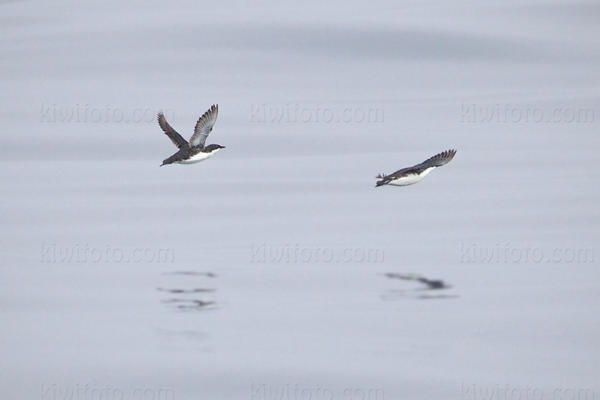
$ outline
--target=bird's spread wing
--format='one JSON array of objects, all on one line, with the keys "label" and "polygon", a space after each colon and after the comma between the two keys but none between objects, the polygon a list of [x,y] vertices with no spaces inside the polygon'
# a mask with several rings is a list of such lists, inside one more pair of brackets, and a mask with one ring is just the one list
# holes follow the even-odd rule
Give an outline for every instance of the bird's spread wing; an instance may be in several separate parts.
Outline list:
[{"label": "bird's spread wing", "polygon": [[444,289],[450,287],[445,284],[443,280],[434,280],[430,279],[414,274],[389,273],[386,273],[385,276],[389,278],[394,279],[410,280],[417,281],[424,284],[428,286],[429,289]]},{"label": "bird's spread wing", "polygon": [[418,174],[429,168],[442,166],[446,164],[453,159],[454,155],[456,154],[456,150],[451,149],[440,153],[434,156],[419,164],[399,170],[388,176],[395,177],[413,173]]},{"label": "bird's spread wing", "polygon": [[212,105],[211,108],[202,115],[197,122],[195,127],[194,132],[189,142],[190,146],[199,146],[203,147],[209,134],[212,130],[218,115],[218,105]]},{"label": "bird's spread wing", "polygon": [[161,111],[158,115],[158,122],[160,126],[163,131],[178,148],[184,148],[188,146],[187,141],[177,132],[169,125],[165,118],[164,114]]},{"label": "bird's spread wing", "polygon": [[389,278],[393,279],[412,280],[419,280],[424,278],[420,276],[415,274],[411,274],[393,273],[385,273],[384,275]]},{"label": "bird's spread wing", "polygon": [[438,154],[413,167],[417,168],[426,169],[432,167],[437,167],[442,166],[446,164],[452,160],[456,153],[456,150],[452,149],[451,150],[447,150]]}]

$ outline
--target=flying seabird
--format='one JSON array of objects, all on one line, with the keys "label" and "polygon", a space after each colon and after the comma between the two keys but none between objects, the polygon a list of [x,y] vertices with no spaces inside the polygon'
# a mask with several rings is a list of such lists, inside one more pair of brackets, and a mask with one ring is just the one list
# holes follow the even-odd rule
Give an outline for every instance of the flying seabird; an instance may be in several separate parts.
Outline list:
[{"label": "flying seabird", "polygon": [[452,149],[438,154],[417,165],[401,169],[389,175],[380,174],[375,178],[380,179],[376,184],[376,187],[388,184],[398,186],[404,186],[416,183],[421,180],[433,169],[444,165],[451,161],[456,153],[456,150]]},{"label": "flying seabird", "polygon": [[443,280],[433,280],[426,278],[422,276],[411,274],[389,273],[385,273],[384,275],[389,278],[393,279],[412,280],[417,281],[426,285],[430,289],[442,289],[450,287],[445,284]]},{"label": "flying seabird", "polygon": [[218,115],[218,105],[213,105],[200,117],[195,126],[194,133],[188,142],[176,131],[167,122],[162,111],[158,115],[158,123],[163,131],[180,150],[175,153],[162,162],[161,166],[174,163],[185,164],[189,164],[202,161],[210,157],[225,146],[214,144],[205,145],[206,140],[212,129]]}]

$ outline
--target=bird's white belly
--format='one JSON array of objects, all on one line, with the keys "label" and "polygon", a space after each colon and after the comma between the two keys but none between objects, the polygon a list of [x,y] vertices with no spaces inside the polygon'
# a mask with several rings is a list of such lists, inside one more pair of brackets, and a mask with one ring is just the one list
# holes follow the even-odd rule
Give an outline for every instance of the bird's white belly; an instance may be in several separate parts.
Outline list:
[{"label": "bird's white belly", "polygon": [[212,151],[214,152],[208,153],[200,152],[189,158],[190,159],[178,161],[178,163],[183,164],[190,164],[200,162],[208,158],[214,154],[216,152]]},{"label": "bird's white belly", "polygon": [[390,185],[400,186],[404,186],[413,184],[418,182],[424,178],[432,169],[435,169],[432,167],[425,170],[420,174],[412,174],[398,178],[389,182]]}]

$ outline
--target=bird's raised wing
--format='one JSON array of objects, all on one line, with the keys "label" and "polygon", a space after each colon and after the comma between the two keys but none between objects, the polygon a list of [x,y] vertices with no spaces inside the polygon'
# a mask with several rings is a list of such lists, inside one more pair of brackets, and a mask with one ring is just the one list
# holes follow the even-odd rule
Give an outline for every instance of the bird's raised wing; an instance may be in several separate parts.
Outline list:
[{"label": "bird's raised wing", "polygon": [[163,131],[178,148],[183,148],[188,147],[188,142],[177,132],[169,125],[165,118],[164,114],[161,111],[158,115],[158,122],[160,126]]},{"label": "bird's raised wing", "polygon": [[442,166],[446,164],[452,160],[456,153],[456,150],[452,149],[451,150],[447,150],[438,154],[413,167],[417,168],[426,169],[432,167],[437,167]]},{"label": "bird's raised wing", "polygon": [[218,115],[218,105],[212,105],[208,111],[207,111],[200,117],[195,126],[194,133],[191,137],[189,143],[190,146],[199,146],[204,147],[206,140],[212,129],[214,125]]},{"label": "bird's raised wing", "polygon": [[388,273],[383,274],[388,278],[395,279],[410,280],[417,281],[424,284],[428,286],[429,289],[442,289],[449,288],[449,286],[445,284],[443,280],[431,279],[421,276],[414,274],[389,273]]}]

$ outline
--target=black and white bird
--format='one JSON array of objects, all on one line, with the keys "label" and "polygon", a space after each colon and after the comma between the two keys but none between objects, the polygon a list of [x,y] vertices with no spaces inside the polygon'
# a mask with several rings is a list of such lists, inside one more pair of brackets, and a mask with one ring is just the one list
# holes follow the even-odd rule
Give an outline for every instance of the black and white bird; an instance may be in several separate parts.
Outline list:
[{"label": "black and white bird", "polygon": [[206,140],[214,125],[218,115],[218,105],[213,105],[200,117],[195,126],[194,133],[188,142],[176,131],[167,122],[162,111],[158,115],[158,123],[163,131],[180,150],[163,161],[161,166],[174,163],[185,164],[197,163],[210,157],[220,150],[225,147],[218,144],[213,144],[205,145]]},{"label": "black and white bird", "polygon": [[423,179],[433,169],[444,165],[451,161],[456,153],[456,150],[452,149],[438,154],[417,165],[401,169],[389,175],[380,174],[375,178],[380,179],[376,184],[376,187],[388,184],[398,186],[404,186],[416,183]]}]

